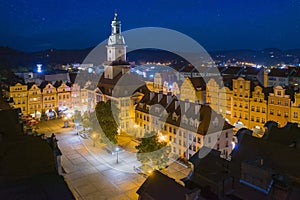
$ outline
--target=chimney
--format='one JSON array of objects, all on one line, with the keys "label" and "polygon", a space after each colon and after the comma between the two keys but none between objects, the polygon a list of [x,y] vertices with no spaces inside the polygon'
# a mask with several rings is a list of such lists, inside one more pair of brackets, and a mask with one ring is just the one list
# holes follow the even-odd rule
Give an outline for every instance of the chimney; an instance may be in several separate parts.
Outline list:
[{"label": "chimney", "polygon": [[150,100],[152,100],[154,96],[154,92],[150,92]]},{"label": "chimney", "polygon": [[172,93],[170,92],[168,92],[167,97],[167,104],[170,104],[172,100]]},{"label": "chimney", "polygon": [[187,110],[188,110],[190,106],[190,102],[187,100],[185,100],[185,112],[187,112]]},{"label": "chimney", "polygon": [[158,102],[160,102],[163,96],[163,91],[160,91],[158,94]]}]

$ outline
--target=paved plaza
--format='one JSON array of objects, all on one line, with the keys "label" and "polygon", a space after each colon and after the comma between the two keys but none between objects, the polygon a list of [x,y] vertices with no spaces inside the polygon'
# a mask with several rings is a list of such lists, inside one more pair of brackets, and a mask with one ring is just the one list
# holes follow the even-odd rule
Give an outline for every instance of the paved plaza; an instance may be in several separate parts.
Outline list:
[{"label": "paved plaza", "polygon": [[138,199],[136,192],[145,179],[144,177],[138,174],[133,172],[133,165],[138,164],[134,155],[129,152],[119,152],[118,157],[118,164],[116,154],[113,155],[105,150],[104,144],[96,143],[95,148],[91,139],[85,139],[75,133],[77,132],[72,128],[63,128],[63,122],[59,120],[50,120],[52,121],[42,122],[39,126],[40,132],[45,133],[48,137],[51,133],[55,133],[58,140],[58,144],[62,152],[62,165],[65,172],[64,176],[72,191],[78,199],[98,200],[99,199],[116,199],[121,200],[134,199]]},{"label": "paved plaza", "polygon": [[[79,136],[73,128],[63,128],[63,124],[62,120],[57,119],[39,123],[39,132],[44,133],[48,136],[55,132],[58,144],[62,152],[62,164],[64,171],[64,176],[67,183],[77,199],[83,199],[94,200],[103,199],[116,199],[121,200],[138,199],[136,192],[141,185],[145,181],[145,177],[135,172],[133,168],[141,165],[136,159],[136,155],[134,151],[135,142],[122,138],[124,145],[130,150],[112,154],[106,149],[104,144],[99,142],[94,143],[90,138],[86,138]],[[189,173],[189,169],[173,163],[165,173],[177,179],[185,177]]]}]

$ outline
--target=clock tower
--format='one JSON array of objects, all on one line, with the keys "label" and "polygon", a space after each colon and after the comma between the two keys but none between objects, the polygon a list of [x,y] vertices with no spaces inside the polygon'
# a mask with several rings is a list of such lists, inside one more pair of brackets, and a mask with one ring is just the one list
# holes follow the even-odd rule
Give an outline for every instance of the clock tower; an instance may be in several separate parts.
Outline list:
[{"label": "clock tower", "polygon": [[124,38],[121,33],[121,22],[118,18],[118,15],[115,11],[113,22],[112,20],[111,26],[112,30],[108,40],[108,44],[106,45],[107,51],[107,60],[104,66],[104,78],[109,79],[113,79],[119,75],[120,73],[124,74],[128,72],[130,69],[130,65],[126,60],[126,46]]},{"label": "clock tower", "polygon": [[111,34],[109,37],[107,47],[106,45],[107,51],[107,60],[108,62],[121,61],[125,62],[126,60],[126,46],[124,38],[121,34],[121,21],[119,21],[118,16],[118,15],[115,11],[113,22],[112,20],[111,27],[112,29]]}]

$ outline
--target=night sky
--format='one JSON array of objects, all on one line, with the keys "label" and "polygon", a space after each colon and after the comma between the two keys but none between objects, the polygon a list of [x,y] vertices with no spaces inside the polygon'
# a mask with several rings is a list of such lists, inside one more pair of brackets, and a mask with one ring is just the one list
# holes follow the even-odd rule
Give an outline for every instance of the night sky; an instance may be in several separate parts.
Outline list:
[{"label": "night sky", "polygon": [[79,49],[94,46],[106,39],[110,33],[110,25],[115,9],[119,12],[119,17],[122,22],[122,30],[151,26],[169,28],[179,31],[195,39],[207,50],[244,49],[261,49],[271,47],[285,49],[300,48],[300,0],[201,0],[128,0],[88,0],[84,1],[74,0],[7,0],[0,3],[0,45],[27,51],[34,51],[53,48],[58,49]]}]

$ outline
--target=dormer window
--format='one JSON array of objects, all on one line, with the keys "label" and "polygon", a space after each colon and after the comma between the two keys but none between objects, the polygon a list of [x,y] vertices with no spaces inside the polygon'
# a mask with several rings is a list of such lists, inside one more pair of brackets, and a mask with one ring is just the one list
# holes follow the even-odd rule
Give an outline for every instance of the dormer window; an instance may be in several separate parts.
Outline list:
[{"label": "dormer window", "polygon": [[214,121],[213,122],[214,127],[218,127],[219,123],[219,121],[217,117],[216,117]]}]

